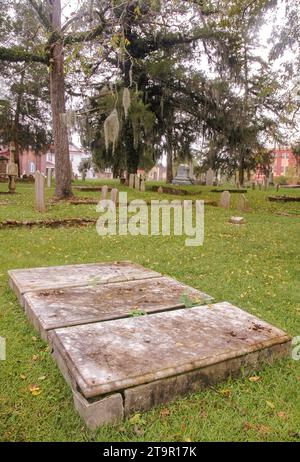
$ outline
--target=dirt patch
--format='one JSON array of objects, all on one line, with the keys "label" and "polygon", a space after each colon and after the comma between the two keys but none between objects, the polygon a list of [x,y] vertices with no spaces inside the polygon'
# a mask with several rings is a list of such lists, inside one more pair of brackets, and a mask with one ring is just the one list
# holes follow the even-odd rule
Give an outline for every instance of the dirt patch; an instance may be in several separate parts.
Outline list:
[{"label": "dirt patch", "polygon": [[213,189],[209,192],[222,193],[226,191],[228,191],[230,193],[244,194],[248,192],[248,190],[246,189]]},{"label": "dirt patch", "polygon": [[163,193],[165,194],[176,195],[182,195],[184,196],[189,195],[191,196],[198,195],[202,192],[196,192],[183,189],[178,189],[170,187],[162,186],[153,186],[152,189],[153,191],[158,192],[159,190]]},{"label": "dirt patch", "polygon": [[[102,186],[75,186],[75,189],[79,191],[91,192],[96,191],[102,191]],[[112,189],[112,187],[108,187],[108,191],[111,191]]]}]

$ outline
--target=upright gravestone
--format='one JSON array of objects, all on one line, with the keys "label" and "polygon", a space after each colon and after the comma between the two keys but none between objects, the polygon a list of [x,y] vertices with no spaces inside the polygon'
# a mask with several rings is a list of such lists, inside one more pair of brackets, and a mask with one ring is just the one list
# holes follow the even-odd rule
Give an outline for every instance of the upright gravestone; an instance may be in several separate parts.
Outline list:
[{"label": "upright gravestone", "polygon": [[221,194],[220,201],[220,207],[224,208],[225,209],[229,209],[230,207],[230,203],[231,197],[229,191],[225,191]]},{"label": "upright gravestone", "polygon": [[40,172],[36,170],[35,177],[35,199],[36,209],[40,212],[44,212],[46,208],[45,205],[45,179],[44,175]]},{"label": "upright gravestone", "polygon": [[51,182],[52,170],[49,168],[47,171],[47,184],[48,188],[51,188]]},{"label": "upright gravestone", "polygon": [[107,199],[108,186],[106,185],[104,185],[101,189],[101,200],[103,200],[103,201]]},{"label": "upright gravestone", "polygon": [[134,174],[130,174],[129,177],[129,186],[130,188],[134,188],[135,179],[135,175]]},{"label": "upright gravestone", "polygon": [[118,189],[115,188],[111,190],[111,200],[115,205],[117,204],[118,194]]},{"label": "upright gravestone", "polygon": [[213,186],[214,178],[214,173],[213,169],[210,168],[206,173],[206,185],[209,186]]},{"label": "upright gravestone", "polygon": [[180,164],[178,167],[176,176],[172,181],[173,184],[184,185],[189,185],[193,184],[193,180],[190,178],[189,173],[189,167],[186,165]]},{"label": "upright gravestone", "polygon": [[7,165],[7,167],[6,172],[9,179],[8,188],[10,193],[15,193],[16,188],[15,179],[18,175],[18,164],[11,162],[10,161]]},{"label": "upright gravestone", "polygon": [[145,180],[146,179],[142,178],[140,184],[140,190],[141,192],[145,192]]},{"label": "upright gravestone", "polygon": [[135,189],[138,190],[140,189],[140,177],[137,173],[135,176],[134,185]]},{"label": "upright gravestone", "polygon": [[248,202],[244,194],[242,194],[239,198],[237,207],[239,210],[244,211],[248,210],[249,208]]}]

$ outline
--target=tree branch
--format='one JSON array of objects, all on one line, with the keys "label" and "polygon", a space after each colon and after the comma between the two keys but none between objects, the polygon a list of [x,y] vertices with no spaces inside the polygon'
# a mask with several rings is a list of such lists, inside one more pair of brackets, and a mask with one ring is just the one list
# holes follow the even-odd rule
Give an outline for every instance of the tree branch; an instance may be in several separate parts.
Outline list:
[{"label": "tree branch", "polygon": [[31,53],[18,48],[10,48],[0,47],[0,61],[15,62],[38,62],[44,64],[48,64],[48,58],[45,56]]},{"label": "tree branch", "polygon": [[48,31],[51,30],[51,26],[50,17],[49,19],[43,10],[41,3],[40,5],[34,0],[28,0],[29,3],[38,15],[40,20],[43,25]]}]

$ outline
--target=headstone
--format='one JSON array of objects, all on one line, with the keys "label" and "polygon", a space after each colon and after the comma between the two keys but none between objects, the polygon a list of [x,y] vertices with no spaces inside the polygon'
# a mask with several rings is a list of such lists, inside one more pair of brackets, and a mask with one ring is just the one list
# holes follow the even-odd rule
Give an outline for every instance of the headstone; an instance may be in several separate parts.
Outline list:
[{"label": "headstone", "polygon": [[238,225],[245,224],[245,219],[242,217],[231,217],[229,221],[232,224]]},{"label": "headstone", "polygon": [[141,189],[140,188],[140,176],[137,174],[135,174],[134,184],[134,188],[137,190]]},{"label": "headstone", "polygon": [[40,172],[36,170],[35,179],[35,199],[36,209],[40,212],[44,212],[46,208],[45,205],[45,179],[44,175]]},{"label": "headstone", "polygon": [[18,175],[18,164],[11,162],[10,161],[7,165],[6,170],[6,174],[9,176],[13,176],[17,177]]},{"label": "headstone", "polygon": [[221,195],[220,200],[220,207],[226,209],[230,208],[230,204],[231,196],[229,192],[228,191],[224,191]]},{"label": "headstone", "polygon": [[206,185],[209,186],[213,186],[214,178],[215,175],[213,169],[210,168],[206,173]]},{"label": "headstone", "polygon": [[101,190],[101,200],[106,200],[107,197],[108,187],[107,185],[104,185]]},{"label": "headstone", "polygon": [[118,189],[115,188],[111,190],[111,201],[115,203],[113,204],[117,204],[118,194]]},{"label": "headstone", "polygon": [[145,192],[146,189],[145,184],[145,180],[143,179],[141,179],[140,187],[140,191],[143,192]]},{"label": "headstone", "polygon": [[280,188],[280,184],[278,183],[276,187],[276,191],[278,192]]},{"label": "headstone", "polygon": [[239,210],[244,211],[248,210],[249,208],[248,202],[244,194],[242,194],[239,198],[237,207]]},{"label": "headstone", "polygon": [[49,168],[47,171],[47,184],[48,188],[51,188],[51,182],[52,170]]},{"label": "headstone", "polygon": [[6,173],[8,176],[9,180],[8,184],[8,188],[10,193],[15,193],[16,187],[15,179],[18,175],[18,164],[11,162],[9,162],[6,166]]},{"label": "headstone", "polygon": [[190,178],[189,173],[189,167],[186,165],[180,164],[178,167],[176,176],[172,181],[173,184],[185,185],[189,185],[193,184],[193,180]]},{"label": "headstone", "polygon": [[130,188],[134,188],[135,179],[135,175],[134,174],[130,174],[129,177],[129,186]]},{"label": "headstone", "polygon": [[160,195],[161,194],[163,193],[163,188],[160,186],[157,191]]}]

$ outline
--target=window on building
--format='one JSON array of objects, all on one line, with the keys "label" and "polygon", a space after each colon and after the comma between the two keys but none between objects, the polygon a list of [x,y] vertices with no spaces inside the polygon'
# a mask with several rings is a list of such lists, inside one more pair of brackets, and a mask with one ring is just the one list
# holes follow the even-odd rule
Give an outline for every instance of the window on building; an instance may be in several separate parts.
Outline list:
[{"label": "window on building", "polygon": [[30,161],[29,164],[29,172],[32,174],[34,174],[36,170],[36,166],[34,162],[32,161]]}]

